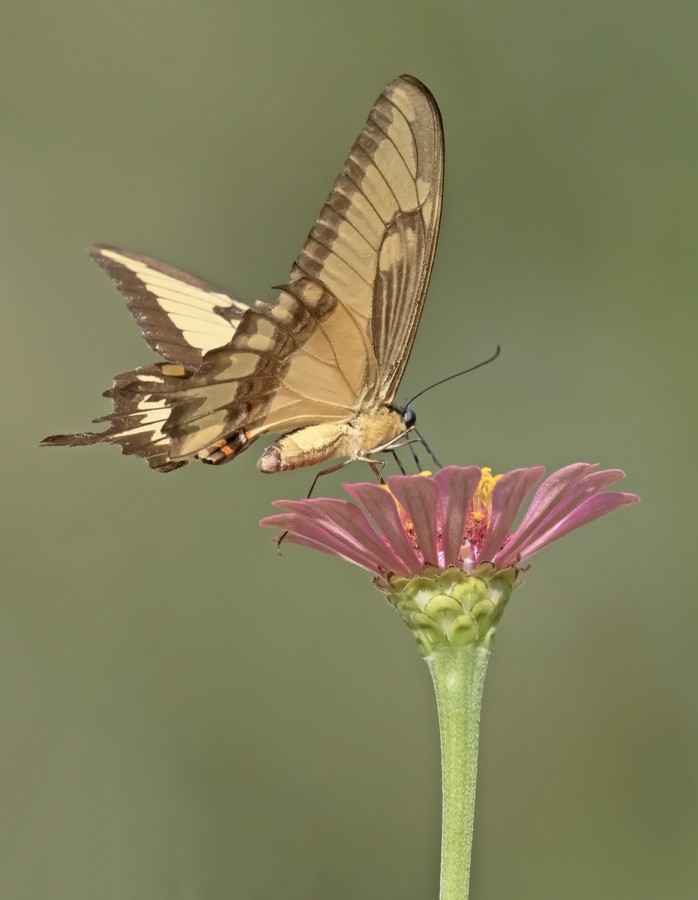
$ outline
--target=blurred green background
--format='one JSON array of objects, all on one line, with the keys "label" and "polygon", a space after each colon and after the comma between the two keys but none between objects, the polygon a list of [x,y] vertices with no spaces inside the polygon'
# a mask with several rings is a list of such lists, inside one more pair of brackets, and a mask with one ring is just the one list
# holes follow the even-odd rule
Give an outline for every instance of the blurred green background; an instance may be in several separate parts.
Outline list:
[{"label": "blurred green background", "polygon": [[[438,746],[430,680],[407,632],[360,571],[289,545],[280,559],[257,523],[277,497],[300,497],[308,490],[308,471],[269,478],[257,474],[254,451],[221,470],[195,465],[164,478],[112,449],[36,450],[42,435],[80,429],[109,408],[99,395],[114,374],[152,359],[116,290],[83,253],[95,240],[146,253],[210,279],[247,299],[273,298],[381,87],[404,70],[426,81],[442,106],[448,165],[441,239],[430,294],[401,397],[504,346],[498,363],[437,391],[417,405],[421,427],[444,461],[508,468],[543,463],[550,469],[581,459],[624,468],[644,503],[596,523],[541,554],[507,611],[487,678],[472,898],[694,898],[698,884],[696,604],[689,565],[695,548],[695,406],[697,153],[695,3],[606,0],[507,2],[170,2],[5,1],[0,41],[0,290],[4,313],[3,595],[0,605],[1,716],[0,898],[11,900],[222,900],[226,898],[434,898],[437,894],[439,826]],[[341,476],[322,486],[338,492]]]}]

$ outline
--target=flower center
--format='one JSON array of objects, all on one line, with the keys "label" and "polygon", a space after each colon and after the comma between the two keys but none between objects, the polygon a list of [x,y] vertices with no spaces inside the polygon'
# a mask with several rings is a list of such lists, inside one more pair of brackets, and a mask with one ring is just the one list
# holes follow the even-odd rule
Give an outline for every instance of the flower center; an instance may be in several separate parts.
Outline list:
[{"label": "flower center", "polygon": [[[490,467],[483,467],[481,471],[481,477],[470,504],[465,522],[461,559],[467,568],[476,564],[480,548],[483,544],[491,523],[492,500],[495,485],[503,475],[493,475]],[[417,539],[415,527],[408,513],[399,502],[395,496],[391,494],[396,505],[403,529],[417,552],[421,552]],[[420,475],[428,477],[433,474],[429,471],[421,471]],[[384,489],[391,493],[388,485],[381,485]]]}]

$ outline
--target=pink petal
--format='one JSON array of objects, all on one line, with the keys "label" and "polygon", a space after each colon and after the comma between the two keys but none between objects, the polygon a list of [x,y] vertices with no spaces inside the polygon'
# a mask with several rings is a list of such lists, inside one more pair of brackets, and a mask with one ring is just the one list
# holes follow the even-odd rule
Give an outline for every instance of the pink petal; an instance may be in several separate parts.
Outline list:
[{"label": "pink petal", "polygon": [[481,478],[481,468],[474,466],[467,467],[449,466],[440,470],[432,479],[438,489],[438,524],[441,535],[441,543],[443,555],[443,566],[456,565],[459,559],[459,552],[463,542],[465,523],[470,503]]},{"label": "pink petal", "polygon": [[506,548],[507,556],[513,559],[524,555],[523,548],[535,542],[577,508],[590,496],[597,494],[605,488],[625,475],[621,470],[604,470],[595,472],[596,464],[578,463],[566,467],[552,474],[538,489],[524,518]]},{"label": "pink petal", "polygon": [[[617,509],[637,503],[641,500],[637,495],[631,493],[611,492],[609,493],[599,493],[585,501],[547,531],[541,534],[518,550],[517,555],[526,560],[551,543],[574,530],[599,518]],[[507,546],[504,555],[507,559],[497,560],[497,565],[504,568],[517,560],[511,557]]]},{"label": "pink petal", "polygon": [[[331,498],[274,502],[286,512],[264,518],[261,525],[289,531],[286,540],[342,558],[380,576],[392,571],[400,575],[417,575],[428,562],[443,567],[457,563],[470,506],[482,473],[479,467],[446,467],[431,478],[420,476],[393,476],[388,480],[389,492],[375,484],[345,484],[345,489],[364,509],[348,501]],[[505,474],[494,486],[489,529],[477,554],[477,562],[490,561],[501,570],[531,556],[560,537],[612,511],[640,501],[635,494],[603,491],[625,474],[620,470],[597,470],[595,464],[577,463],[556,471],[539,486],[517,530],[510,536],[512,524],[525,498],[543,474],[543,467],[522,468]],[[398,504],[402,506],[414,529],[414,535],[405,526]]]},{"label": "pink petal", "polygon": [[425,562],[439,565],[437,516],[438,488],[431,478],[420,475],[408,476],[396,476],[389,477],[387,482],[390,490],[405,510],[413,524],[416,540]]},{"label": "pink petal", "polygon": [[390,544],[394,552],[399,556],[404,567],[404,571],[399,574],[419,574],[423,567],[423,562],[418,556],[404,530],[395,501],[391,493],[380,485],[368,483],[343,484],[344,489],[365,508],[372,521],[380,530]]},{"label": "pink petal", "polygon": [[478,561],[493,561],[506,542],[513,522],[526,496],[545,472],[542,466],[516,469],[505,474],[494,486],[490,526],[478,554]]},{"label": "pink petal", "polygon": [[541,484],[533,498],[517,532],[524,533],[532,522],[539,522],[545,518],[551,510],[555,510],[560,498],[571,485],[581,480],[595,468],[595,464],[581,463],[572,464],[555,471]]},{"label": "pink petal", "polygon": [[[284,525],[288,530],[321,543],[332,544],[339,552],[358,551],[364,554],[364,567],[369,567],[374,571],[396,571],[403,568],[401,560],[372,529],[364,513],[357,507],[348,501],[331,498],[293,501],[289,500],[275,501],[273,505],[288,510],[291,517]],[[266,518],[261,524],[269,523]]]},{"label": "pink petal", "polygon": [[320,550],[351,562],[377,574],[382,571],[377,558],[365,547],[358,547],[343,539],[343,537],[332,533],[320,526],[313,530],[312,522],[302,521],[292,513],[268,516],[259,523],[264,527],[274,527],[286,532],[284,543],[289,541]]},{"label": "pink petal", "polygon": [[[358,566],[374,574],[381,574],[381,573],[366,565],[366,560],[359,554],[344,553],[335,548],[331,548],[319,542],[298,534],[289,531],[284,538],[284,544],[288,543],[296,544],[331,555]],[[279,538],[274,539],[276,542]]]}]

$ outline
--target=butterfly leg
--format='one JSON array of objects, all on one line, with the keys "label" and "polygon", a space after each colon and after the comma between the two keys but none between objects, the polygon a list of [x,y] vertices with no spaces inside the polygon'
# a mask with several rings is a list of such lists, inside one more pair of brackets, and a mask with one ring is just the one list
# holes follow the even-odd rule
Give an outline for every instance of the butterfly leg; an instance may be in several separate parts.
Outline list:
[{"label": "butterfly leg", "polygon": [[402,475],[407,474],[403,465],[396,451],[406,446],[410,446],[410,451],[417,467],[418,471],[423,470],[412,445],[418,442],[415,438],[411,437],[410,432],[414,429],[410,428],[391,441],[375,450],[374,453],[391,453]]},{"label": "butterfly leg", "polygon": [[435,456],[424,438],[420,432],[415,428],[415,433],[417,434],[419,441],[423,446],[430,457],[434,463],[439,469],[443,467],[439,460]]},{"label": "butterfly leg", "polygon": [[391,451],[391,453],[402,475],[406,475],[406,472],[398,455],[395,449]]},{"label": "butterfly leg", "polygon": [[317,473],[314,478],[310,488],[306,496],[306,499],[310,499],[319,478],[323,476],[328,475],[340,470],[353,461],[354,460],[348,459],[340,463],[322,470]]},{"label": "butterfly leg", "polygon": [[415,441],[409,441],[408,443],[409,449],[418,471],[419,472],[423,471],[423,466],[422,466],[416,451],[414,447]]},{"label": "butterfly leg", "polygon": [[378,483],[382,485],[385,484],[383,473],[385,466],[385,460],[375,460],[367,458],[362,461],[367,462],[377,479]]},{"label": "butterfly leg", "polygon": [[[340,470],[353,461],[352,459],[347,459],[336,465],[320,471],[315,475],[305,499],[310,499],[315,488],[316,484],[320,477],[330,474]],[[284,531],[277,540],[277,551],[280,553],[281,544],[288,533],[288,531]]]}]

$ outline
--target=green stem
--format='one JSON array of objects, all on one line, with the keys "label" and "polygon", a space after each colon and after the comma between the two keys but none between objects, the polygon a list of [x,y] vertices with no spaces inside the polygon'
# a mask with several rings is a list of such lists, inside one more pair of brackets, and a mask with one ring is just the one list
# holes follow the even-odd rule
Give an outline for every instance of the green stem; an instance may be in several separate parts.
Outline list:
[{"label": "green stem", "polygon": [[485,647],[470,645],[459,647],[442,643],[427,659],[436,694],[441,746],[442,780],[442,834],[440,900],[467,900],[469,892],[470,868],[476,787],[480,711],[485,674],[490,652]]}]

